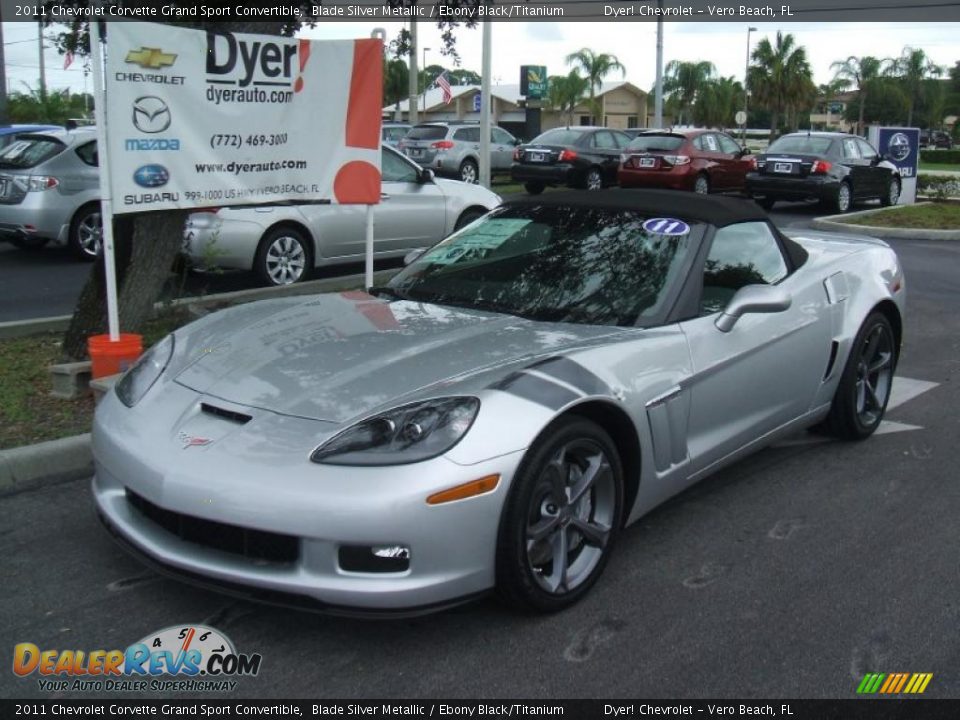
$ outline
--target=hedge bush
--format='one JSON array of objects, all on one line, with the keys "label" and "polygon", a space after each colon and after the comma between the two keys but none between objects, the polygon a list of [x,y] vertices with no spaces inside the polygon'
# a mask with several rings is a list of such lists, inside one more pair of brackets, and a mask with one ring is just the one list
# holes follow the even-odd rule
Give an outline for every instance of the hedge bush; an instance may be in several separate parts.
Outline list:
[{"label": "hedge bush", "polygon": [[925,163],[940,164],[960,164],[960,149],[944,150],[946,149],[940,149],[936,150],[920,150],[920,160]]},{"label": "hedge bush", "polygon": [[960,177],[955,178],[946,176],[920,175],[917,179],[917,193],[937,198],[957,197],[960,196]]}]

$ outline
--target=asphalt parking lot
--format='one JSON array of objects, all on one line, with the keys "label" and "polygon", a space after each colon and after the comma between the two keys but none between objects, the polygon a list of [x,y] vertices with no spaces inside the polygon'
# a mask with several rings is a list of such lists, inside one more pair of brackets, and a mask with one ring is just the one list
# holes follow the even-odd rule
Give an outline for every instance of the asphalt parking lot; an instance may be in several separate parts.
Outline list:
[{"label": "asphalt parking lot", "polygon": [[[956,518],[960,516],[960,485],[957,480],[960,353],[960,243],[892,241],[905,267],[909,291],[905,347],[894,388],[899,397],[882,432],[860,444],[840,444],[804,433],[728,468],[655,510],[623,534],[603,578],[582,604],[556,616],[520,616],[489,599],[429,617],[395,621],[362,621],[321,616],[238,601],[157,576],[120,550],[96,521],[85,478],[0,497],[0,555],[2,564],[0,648],[9,653],[16,643],[31,642],[43,648],[110,649],[124,647],[163,627],[200,622],[224,631],[240,651],[263,654],[261,674],[241,680],[232,697],[394,698],[423,697],[497,698],[638,697],[852,697],[865,672],[932,672],[928,697],[960,697],[960,599],[960,565],[957,560]],[[8,671],[0,673],[0,697],[83,697],[83,692],[49,693],[39,690],[36,678],[17,679]],[[805,209],[777,220],[785,225],[805,222]]]}]

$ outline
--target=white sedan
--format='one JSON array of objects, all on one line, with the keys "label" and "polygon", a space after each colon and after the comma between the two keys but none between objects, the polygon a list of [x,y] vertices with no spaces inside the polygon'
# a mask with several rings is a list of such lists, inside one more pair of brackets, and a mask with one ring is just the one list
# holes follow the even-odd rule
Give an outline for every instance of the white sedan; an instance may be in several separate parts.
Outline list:
[{"label": "white sedan", "polygon": [[[253,270],[267,285],[285,285],[304,280],[314,267],[362,260],[365,254],[365,207],[360,205],[290,204],[286,205],[214,208],[191,214],[185,227],[184,250],[196,267]],[[375,210],[375,259],[401,257],[413,249],[429,247],[500,204],[500,197],[486,188],[457,181],[438,179],[390,147],[382,147],[382,200]]]}]

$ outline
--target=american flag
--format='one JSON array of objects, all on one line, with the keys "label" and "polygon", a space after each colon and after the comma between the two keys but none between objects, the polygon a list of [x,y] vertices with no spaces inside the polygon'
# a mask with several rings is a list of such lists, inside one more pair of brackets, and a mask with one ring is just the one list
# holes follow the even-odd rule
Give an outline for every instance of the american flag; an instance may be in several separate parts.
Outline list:
[{"label": "american flag", "polygon": [[447,75],[447,71],[443,71],[436,79],[436,85],[442,89],[443,93],[443,103],[446,104],[452,100],[452,95],[451,86]]}]

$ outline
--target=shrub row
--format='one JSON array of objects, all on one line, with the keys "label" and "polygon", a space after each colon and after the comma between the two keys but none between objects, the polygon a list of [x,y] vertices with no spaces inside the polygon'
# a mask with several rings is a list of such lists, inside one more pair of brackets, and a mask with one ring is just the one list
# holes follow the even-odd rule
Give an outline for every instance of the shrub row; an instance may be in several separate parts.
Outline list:
[{"label": "shrub row", "polygon": [[940,149],[936,150],[920,150],[920,158],[922,162],[927,163],[954,164],[960,164],[960,149],[944,150],[946,149]]},{"label": "shrub row", "polygon": [[956,197],[960,196],[960,177],[956,177],[925,175],[920,175],[917,179],[917,193],[930,196],[937,198]]}]

